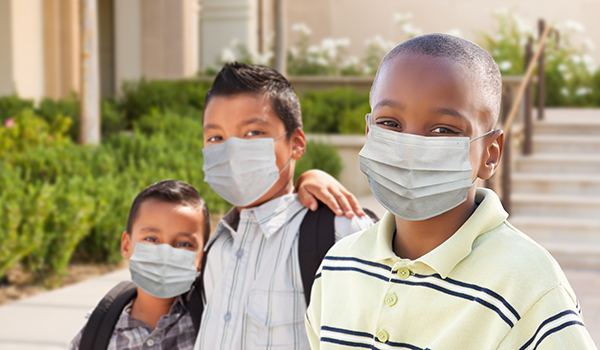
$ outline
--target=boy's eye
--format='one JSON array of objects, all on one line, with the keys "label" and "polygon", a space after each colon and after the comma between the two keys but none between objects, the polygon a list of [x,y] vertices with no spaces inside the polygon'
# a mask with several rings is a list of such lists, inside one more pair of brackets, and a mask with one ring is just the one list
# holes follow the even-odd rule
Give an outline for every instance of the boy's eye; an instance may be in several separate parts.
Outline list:
[{"label": "boy's eye", "polygon": [[375,124],[380,127],[387,129],[402,129],[401,124],[393,120],[385,119],[386,120],[380,119],[375,121]]},{"label": "boy's eye", "polygon": [[265,134],[262,131],[254,130],[249,132],[244,136],[249,137],[250,137],[262,135]]},{"label": "boy's eye", "polygon": [[191,244],[187,242],[179,242],[175,245],[178,247],[187,248],[193,248],[192,244]]},{"label": "boy's eye", "polygon": [[434,134],[452,135],[456,135],[460,133],[449,128],[445,127],[438,127],[430,131]]},{"label": "boy's eye", "polygon": [[214,137],[210,137],[207,141],[208,142],[218,142],[223,140],[224,139],[220,136],[212,136]]},{"label": "boy's eye", "polygon": [[154,243],[158,243],[159,242],[158,239],[157,239],[154,237],[147,237],[142,240],[150,242]]}]

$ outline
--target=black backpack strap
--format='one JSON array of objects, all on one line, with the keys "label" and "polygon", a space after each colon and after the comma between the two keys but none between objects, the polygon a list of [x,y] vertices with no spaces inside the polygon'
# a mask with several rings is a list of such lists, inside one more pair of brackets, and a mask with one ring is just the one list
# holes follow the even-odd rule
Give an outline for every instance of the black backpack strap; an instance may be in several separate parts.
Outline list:
[{"label": "black backpack strap", "polygon": [[199,332],[202,315],[204,310],[204,306],[206,302],[206,296],[203,281],[209,252],[215,241],[212,241],[206,248],[203,254],[200,273],[196,278],[190,290],[185,297],[184,300],[186,307],[189,311],[191,316],[196,334]]},{"label": "black backpack strap", "polygon": [[106,350],[112,336],[115,327],[126,305],[137,296],[137,289],[134,283],[130,281],[123,281],[111,289],[98,304],[92,313],[87,323],[83,332],[79,347],[80,350]]},{"label": "black backpack strap", "polygon": [[306,302],[307,307],[309,305],[312,286],[315,278],[315,275],[320,265],[328,250],[332,247],[335,242],[335,230],[334,221],[335,215],[331,209],[319,201],[318,209],[314,211],[309,210],[304,218],[300,227],[298,249],[300,268]]},{"label": "black backpack strap", "polygon": [[380,219],[376,213],[375,213],[371,210],[367,208],[362,208],[365,214],[370,217],[373,221],[375,223],[376,223],[381,220]]}]

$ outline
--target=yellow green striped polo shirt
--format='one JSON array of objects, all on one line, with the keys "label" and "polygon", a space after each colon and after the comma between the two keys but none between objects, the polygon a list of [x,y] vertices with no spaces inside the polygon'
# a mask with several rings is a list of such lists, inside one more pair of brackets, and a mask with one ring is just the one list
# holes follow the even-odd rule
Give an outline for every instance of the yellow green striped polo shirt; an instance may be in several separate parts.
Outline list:
[{"label": "yellow green striped polo shirt", "polygon": [[330,250],[317,273],[306,318],[306,325],[311,347],[315,349],[343,349],[356,348],[379,349],[511,349],[596,349],[584,325],[577,300],[562,270],[549,253],[506,221],[508,216],[495,193],[486,189],[477,189],[476,198],[479,207],[456,233],[432,251],[415,260],[401,259],[392,251],[392,242],[395,225],[394,215],[386,213],[381,222],[371,228],[341,240]]}]

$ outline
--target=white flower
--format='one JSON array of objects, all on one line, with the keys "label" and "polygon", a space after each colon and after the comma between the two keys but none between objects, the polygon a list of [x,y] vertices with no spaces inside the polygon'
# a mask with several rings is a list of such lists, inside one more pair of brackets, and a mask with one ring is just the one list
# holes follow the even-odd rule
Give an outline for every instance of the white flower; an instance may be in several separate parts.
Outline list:
[{"label": "white flower", "polygon": [[309,36],[312,34],[312,30],[304,23],[297,23],[293,25],[292,26],[292,31],[300,34],[301,35]]},{"label": "white flower", "polygon": [[257,64],[262,65],[267,65],[272,58],[273,56],[273,52],[269,51],[262,55],[257,55]]},{"label": "white flower", "polygon": [[585,28],[581,23],[570,20],[567,20],[564,24],[564,28],[567,30],[576,32],[581,33],[585,32]]},{"label": "white flower", "polygon": [[563,73],[563,78],[568,81],[569,80],[572,78],[572,74],[567,72],[568,73]]},{"label": "white flower", "polygon": [[312,45],[307,48],[307,53],[315,55],[320,53],[320,48],[316,46]]},{"label": "white flower", "polygon": [[462,32],[457,28],[453,28],[446,32],[446,34],[452,35],[457,37],[461,37],[462,36]]},{"label": "white flower", "polygon": [[586,87],[582,87],[578,89],[577,89],[575,93],[575,94],[579,96],[583,96],[586,95],[591,94],[592,90]]},{"label": "white flower", "polygon": [[297,48],[294,46],[293,46],[289,48],[289,51],[292,56],[295,57],[297,56],[299,52]]},{"label": "white flower", "polygon": [[562,95],[567,96],[569,95],[569,91],[566,87],[562,87],[560,91]]},{"label": "white flower", "polygon": [[354,56],[352,56],[343,63],[343,67],[346,68],[357,65],[359,64],[359,60],[358,57]]},{"label": "white flower", "polygon": [[563,73],[567,71],[569,69],[565,66],[567,65],[561,64],[559,64],[557,68],[558,68],[559,71]]},{"label": "white flower", "polygon": [[576,65],[581,63],[582,62],[582,58],[578,55],[572,55],[570,58],[572,62]]},{"label": "white flower", "polygon": [[321,48],[324,53],[330,58],[335,58],[337,54],[337,48],[335,39],[327,38],[322,40],[321,44]]},{"label": "white flower", "polygon": [[335,40],[335,45],[339,47],[346,47],[350,45],[350,39],[348,38],[340,38]]},{"label": "white flower", "polygon": [[393,15],[393,19],[395,24],[401,24],[408,20],[410,20],[412,17],[412,13],[408,12],[404,14],[400,13],[394,13]]},{"label": "white flower", "polygon": [[363,69],[363,73],[365,74],[369,74],[371,73],[371,69],[367,66],[364,66]]},{"label": "white flower", "polygon": [[224,48],[221,53],[221,61],[225,63],[228,63],[236,61],[236,57],[234,51],[229,48]]},{"label": "white flower", "polygon": [[407,23],[403,25],[402,24],[401,28],[403,32],[409,36],[413,37],[421,34],[422,32],[422,30],[413,26],[412,23]]},{"label": "white flower", "polygon": [[506,60],[500,62],[498,66],[501,71],[507,71],[511,69],[512,67],[512,63],[510,61]]},{"label": "white flower", "polygon": [[316,59],[316,63],[321,66],[327,66],[329,64],[327,60],[326,60],[322,57],[320,57]]}]

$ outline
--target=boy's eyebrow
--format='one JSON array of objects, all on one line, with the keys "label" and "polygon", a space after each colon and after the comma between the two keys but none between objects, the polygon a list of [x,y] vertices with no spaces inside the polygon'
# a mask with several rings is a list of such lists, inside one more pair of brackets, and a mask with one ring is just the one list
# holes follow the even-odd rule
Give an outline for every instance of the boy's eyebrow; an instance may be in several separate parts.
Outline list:
[{"label": "boy's eyebrow", "polygon": [[156,232],[160,232],[162,231],[158,229],[153,227],[143,227],[143,228],[139,230],[142,231]]},{"label": "boy's eyebrow", "polygon": [[269,123],[265,120],[257,117],[258,118],[253,118],[243,122],[244,125],[255,124],[253,123],[263,124],[267,124]]},{"label": "boy's eyebrow", "polygon": [[218,129],[219,127],[217,125],[213,124],[207,124],[203,126],[203,128],[204,130],[209,129]]},{"label": "boy's eyebrow", "polygon": [[373,110],[384,107],[390,107],[401,110],[405,110],[405,105],[399,102],[389,99],[384,99],[380,101],[374,106]]},{"label": "boy's eyebrow", "polygon": [[430,113],[437,115],[447,115],[455,117],[463,120],[464,122],[469,123],[469,119],[462,114],[456,110],[451,108],[431,108]]}]

